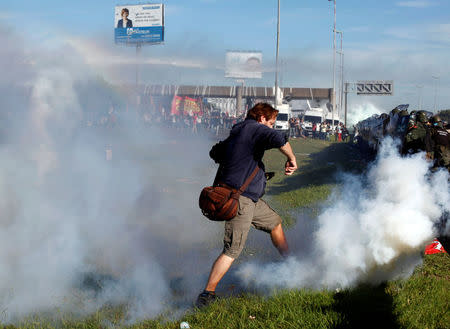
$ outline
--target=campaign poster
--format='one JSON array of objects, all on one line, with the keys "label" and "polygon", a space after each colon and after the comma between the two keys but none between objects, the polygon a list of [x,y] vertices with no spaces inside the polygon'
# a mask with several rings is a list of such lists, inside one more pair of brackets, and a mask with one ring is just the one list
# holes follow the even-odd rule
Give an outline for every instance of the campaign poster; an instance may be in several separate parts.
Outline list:
[{"label": "campaign poster", "polygon": [[114,22],[115,32],[115,42],[130,44],[160,43],[164,42],[164,4],[140,4],[138,5],[123,5],[115,7],[115,18]]}]

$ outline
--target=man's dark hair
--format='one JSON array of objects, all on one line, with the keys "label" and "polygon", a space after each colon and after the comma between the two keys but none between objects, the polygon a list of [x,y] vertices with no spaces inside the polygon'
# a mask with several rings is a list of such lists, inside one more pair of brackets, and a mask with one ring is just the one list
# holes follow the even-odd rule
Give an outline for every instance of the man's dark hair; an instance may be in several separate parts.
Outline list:
[{"label": "man's dark hair", "polygon": [[253,119],[257,121],[260,117],[264,117],[267,120],[269,120],[277,116],[277,115],[279,111],[273,108],[270,104],[266,103],[258,103],[247,112],[246,120],[247,119]]}]

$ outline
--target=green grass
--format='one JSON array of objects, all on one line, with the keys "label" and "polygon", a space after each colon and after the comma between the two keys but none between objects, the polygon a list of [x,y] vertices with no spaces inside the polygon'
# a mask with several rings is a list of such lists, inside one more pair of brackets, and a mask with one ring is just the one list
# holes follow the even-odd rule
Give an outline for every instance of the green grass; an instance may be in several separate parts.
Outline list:
[{"label": "green grass", "polygon": [[394,313],[402,327],[407,328],[450,328],[450,258],[448,254],[435,254],[424,257],[424,264],[416,269],[414,275],[407,280],[391,282],[387,285],[387,290],[393,298],[394,309]]},{"label": "green grass", "polygon": [[[192,328],[312,328],[418,328],[439,329],[450,328],[450,257],[447,253],[425,256],[423,264],[415,270],[412,276],[405,280],[390,281],[376,286],[360,285],[354,288],[340,291],[281,290],[271,292],[270,297],[251,294],[222,298],[208,307],[200,310],[192,309],[174,321],[170,310],[158,317],[130,325],[126,321],[126,306],[106,307],[83,319],[66,314],[55,314],[51,318],[41,315],[23,319],[16,326],[8,325],[0,328],[103,328],[114,327],[139,329],[150,328],[179,328],[180,321],[187,321]],[[297,156],[300,167],[297,173],[289,177],[283,175],[284,157],[277,151],[268,152],[265,160],[267,171],[276,171],[276,175],[268,185],[268,196],[276,209],[287,214],[293,209],[315,212],[336,185],[335,173],[340,169],[347,171],[359,172],[364,169],[365,163],[358,160],[358,155],[344,143],[334,143],[310,140],[294,140],[290,141]]]},{"label": "green grass", "polygon": [[220,300],[209,308],[188,315],[183,319],[190,323],[192,328],[329,328],[329,324],[337,323],[340,315],[332,309],[333,299],[328,293],[322,292],[294,291],[280,292],[269,298],[253,295],[247,295]]},{"label": "green grass", "polygon": [[[270,297],[263,297],[249,294],[220,300],[209,307],[186,315],[183,320],[189,322],[192,328],[324,328],[424,328],[432,329],[449,328],[450,274],[450,258],[447,253],[425,256],[423,265],[417,268],[412,276],[407,280],[394,281],[374,286],[366,285],[361,285],[353,289],[344,290],[339,292],[324,291],[293,290],[276,292]],[[179,320],[168,324],[166,328],[177,328]]]}]

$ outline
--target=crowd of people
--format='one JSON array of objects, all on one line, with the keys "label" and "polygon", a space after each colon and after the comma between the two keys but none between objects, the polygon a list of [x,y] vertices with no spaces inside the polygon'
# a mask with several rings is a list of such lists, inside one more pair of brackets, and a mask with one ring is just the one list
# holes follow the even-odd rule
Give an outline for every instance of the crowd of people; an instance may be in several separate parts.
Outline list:
[{"label": "crowd of people", "polygon": [[309,129],[304,121],[298,117],[294,117],[289,120],[289,137],[294,138],[305,138],[309,137],[315,139],[340,141],[347,142],[349,141],[350,135],[348,130],[343,123],[339,123],[333,128],[330,123],[324,122],[313,123]]},{"label": "crowd of people", "polygon": [[[227,133],[235,124],[244,120],[244,114],[238,116],[230,115],[226,112],[222,112],[212,107],[204,106],[201,113],[191,112],[182,112],[175,114],[161,106],[159,110],[151,111],[147,109],[141,110],[130,110],[120,111],[111,107],[106,113],[86,116],[85,125],[89,127],[101,127],[110,128],[119,127],[131,122],[139,124],[143,127],[152,127],[157,126],[174,129],[179,132],[185,134],[193,134],[212,133],[216,135],[221,135]],[[305,121],[299,117],[292,117],[289,121],[289,127],[288,136],[291,138],[310,138],[331,141],[339,141],[348,142],[350,137],[349,131],[342,122],[333,127],[329,122],[320,122],[307,125]]]},{"label": "crowd of people", "polygon": [[189,112],[181,112],[178,114],[174,114],[162,107],[158,111],[142,110],[118,110],[111,107],[107,113],[97,114],[87,114],[85,121],[85,125],[89,127],[98,127],[111,128],[120,127],[130,123],[143,127],[154,127],[156,126],[175,129],[181,133],[189,133],[196,134],[210,132],[217,135],[230,130],[232,126],[244,119],[244,115],[238,116],[229,115],[228,113],[218,111],[212,108],[205,107],[201,113]]}]

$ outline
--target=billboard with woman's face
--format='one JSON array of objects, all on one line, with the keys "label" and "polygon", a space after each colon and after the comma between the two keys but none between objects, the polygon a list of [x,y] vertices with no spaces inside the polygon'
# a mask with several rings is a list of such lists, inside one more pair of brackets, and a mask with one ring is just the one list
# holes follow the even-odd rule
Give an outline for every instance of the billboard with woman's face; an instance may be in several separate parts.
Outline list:
[{"label": "billboard with woman's face", "polygon": [[225,66],[225,77],[236,78],[240,79],[245,78],[255,78],[260,79],[262,76],[262,53],[258,51],[229,51],[226,53]]},{"label": "billboard with woman's face", "polygon": [[160,43],[164,41],[164,4],[141,4],[139,5],[131,5],[115,6],[115,19],[114,23],[115,29],[115,42],[131,44]]}]

